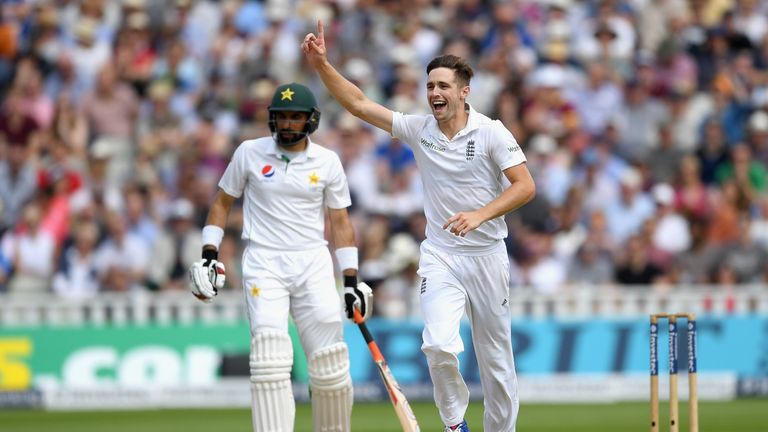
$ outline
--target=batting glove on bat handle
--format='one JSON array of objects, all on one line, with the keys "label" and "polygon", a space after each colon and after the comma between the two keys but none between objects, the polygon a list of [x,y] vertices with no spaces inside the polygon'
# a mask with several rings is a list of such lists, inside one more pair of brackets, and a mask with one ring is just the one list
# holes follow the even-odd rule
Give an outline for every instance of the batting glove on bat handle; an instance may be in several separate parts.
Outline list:
[{"label": "batting glove on bat handle", "polygon": [[363,322],[372,316],[373,304],[373,293],[371,288],[363,282],[357,283],[356,277],[352,276],[345,276],[344,296],[345,310],[348,319],[356,322],[354,318],[354,308],[358,309],[363,318]]}]

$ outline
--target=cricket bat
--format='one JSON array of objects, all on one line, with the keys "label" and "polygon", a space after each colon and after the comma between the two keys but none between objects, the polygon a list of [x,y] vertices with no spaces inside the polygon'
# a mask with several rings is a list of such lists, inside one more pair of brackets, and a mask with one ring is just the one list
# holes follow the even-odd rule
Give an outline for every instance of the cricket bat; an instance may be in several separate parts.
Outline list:
[{"label": "cricket bat", "polygon": [[393,406],[402,428],[403,432],[421,432],[416,418],[407,400],[390,370],[378,346],[367,328],[359,311],[355,307],[354,312],[354,321],[358,326],[366,342],[386,388]]}]

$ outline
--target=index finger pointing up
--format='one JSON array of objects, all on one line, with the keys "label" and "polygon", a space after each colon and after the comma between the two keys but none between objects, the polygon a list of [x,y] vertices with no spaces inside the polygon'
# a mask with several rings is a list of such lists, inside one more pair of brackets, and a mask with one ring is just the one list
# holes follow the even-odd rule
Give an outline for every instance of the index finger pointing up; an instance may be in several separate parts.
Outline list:
[{"label": "index finger pointing up", "polygon": [[322,20],[318,20],[317,25],[318,34],[318,38],[322,40],[324,39],[324,26],[322,22]]}]

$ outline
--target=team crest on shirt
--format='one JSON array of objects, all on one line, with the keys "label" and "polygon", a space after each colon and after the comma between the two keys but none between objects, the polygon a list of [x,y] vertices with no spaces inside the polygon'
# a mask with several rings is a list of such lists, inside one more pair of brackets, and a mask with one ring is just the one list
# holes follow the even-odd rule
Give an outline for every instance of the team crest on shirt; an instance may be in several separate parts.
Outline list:
[{"label": "team crest on shirt", "polygon": [[465,154],[466,160],[469,161],[473,160],[475,156],[475,141],[470,139],[467,143]]}]

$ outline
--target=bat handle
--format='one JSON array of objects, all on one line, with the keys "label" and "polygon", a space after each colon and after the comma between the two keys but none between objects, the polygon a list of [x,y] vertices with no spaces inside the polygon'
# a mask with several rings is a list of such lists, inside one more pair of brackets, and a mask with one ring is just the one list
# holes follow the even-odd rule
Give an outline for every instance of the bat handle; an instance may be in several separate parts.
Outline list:
[{"label": "bat handle", "polygon": [[362,315],[358,309],[359,308],[354,307],[353,309],[353,313],[354,321],[356,324],[360,325],[364,323],[364,320]]}]

